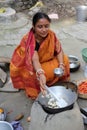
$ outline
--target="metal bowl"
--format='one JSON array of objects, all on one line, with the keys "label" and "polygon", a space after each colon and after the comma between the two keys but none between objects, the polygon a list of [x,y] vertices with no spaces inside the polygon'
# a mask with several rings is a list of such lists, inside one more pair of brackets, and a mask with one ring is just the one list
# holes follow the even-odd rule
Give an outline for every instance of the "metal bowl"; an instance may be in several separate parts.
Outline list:
[{"label": "metal bowl", "polygon": [[80,67],[80,63],[78,57],[77,57],[73,55],[69,55],[68,58],[69,58],[70,68],[70,72],[74,72],[78,70]]},{"label": "metal bowl", "polygon": [[0,129],[3,130],[13,130],[13,128],[11,124],[6,121],[0,121]]},{"label": "metal bowl", "polygon": [[62,76],[64,72],[62,68],[55,68],[54,70],[54,74],[57,76],[61,77]]}]

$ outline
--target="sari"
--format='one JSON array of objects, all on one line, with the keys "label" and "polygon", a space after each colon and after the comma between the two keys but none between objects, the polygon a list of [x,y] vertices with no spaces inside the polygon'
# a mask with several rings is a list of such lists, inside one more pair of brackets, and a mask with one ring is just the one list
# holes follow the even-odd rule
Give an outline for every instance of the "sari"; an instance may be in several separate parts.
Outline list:
[{"label": "sari", "polygon": [[[40,85],[38,79],[37,81],[36,73],[33,67],[32,61],[32,57],[34,53],[36,44],[34,34],[33,29],[31,29],[30,32],[23,36],[23,37],[20,43],[14,51],[10,64],[10,74],[14,88],[20,89],[24,89],[26,91],[26,95],[32,98],[33,99],[35,99],[38,95],[40,91]],[[55,33],[50,30],[49,31],[47,36],[41,44],[39,50],[38,49],[39,60],[43,70],[44,70],[46,77],[46,82],[49,87],[59,80],[59,78],[58,77],[54,75],[54,69],[58,67],[59,65],[57,57],[56,57],[61,50],[61,45],[59,41],[56,37]],[[60,79],[62,80],[66,80],[70,77],[69,62],[68,58],[64,53],[64,62],[66,70],[66,71],[65,75]]]}]

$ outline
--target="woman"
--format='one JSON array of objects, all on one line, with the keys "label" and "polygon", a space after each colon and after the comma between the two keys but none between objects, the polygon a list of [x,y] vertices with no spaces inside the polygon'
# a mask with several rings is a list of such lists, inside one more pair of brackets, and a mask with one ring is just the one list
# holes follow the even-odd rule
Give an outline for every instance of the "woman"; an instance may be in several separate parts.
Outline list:
[{"label": "woman", "polygon": [[[63,52],[61,45],[54,32],[49,29],[51,20],[50,19],[45,13],[43,13],[39,12],[35,14],[33,18],[32,27],[28,33],[23,37],[20,43],[20,44],[15,50],[12,57],[10,67],[10,73],[14,87],[19,89],[23,89],[25,90],[27,95],[33,99],[35,99],[38,95],[41,90],[44,95],[46,91],[45,86],[47,84],[49,86],[53,85],[56,82],[60,80],[64,81],[65,80],[69,80],[70,76],[69,63],[68,59]],[[63,69],[64,71],[64,75],[60,78],[56,76],[55,77],[54,70],[56,68],[59,67]]]}]

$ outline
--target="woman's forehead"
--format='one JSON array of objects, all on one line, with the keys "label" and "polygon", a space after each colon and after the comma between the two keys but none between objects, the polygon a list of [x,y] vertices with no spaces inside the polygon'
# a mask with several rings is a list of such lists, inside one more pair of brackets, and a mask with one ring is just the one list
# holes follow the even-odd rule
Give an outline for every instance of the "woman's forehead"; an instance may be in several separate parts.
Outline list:
[{"label": "woman's forehead", "polygon": [[46,18],[42,18],[38,20],[36,24],[49,24],[50,23]]}]

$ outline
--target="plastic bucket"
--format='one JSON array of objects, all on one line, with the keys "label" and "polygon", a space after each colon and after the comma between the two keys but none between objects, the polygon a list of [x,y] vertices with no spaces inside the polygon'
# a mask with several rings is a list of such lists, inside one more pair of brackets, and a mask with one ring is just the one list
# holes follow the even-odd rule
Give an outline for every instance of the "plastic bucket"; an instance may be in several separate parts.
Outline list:
[{"label": "plastic bucket", "polygon": [[0,130],[13,130],[13,128],[11,124],[5,121],[0,121]]},{"label": "plastic bucket", "polygon": [[77,21],[82,22],[86,21],[87,19],[87,6],[81,5],[82,6],[78,6],[76,9],[76,13]]}]

